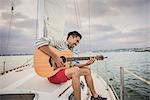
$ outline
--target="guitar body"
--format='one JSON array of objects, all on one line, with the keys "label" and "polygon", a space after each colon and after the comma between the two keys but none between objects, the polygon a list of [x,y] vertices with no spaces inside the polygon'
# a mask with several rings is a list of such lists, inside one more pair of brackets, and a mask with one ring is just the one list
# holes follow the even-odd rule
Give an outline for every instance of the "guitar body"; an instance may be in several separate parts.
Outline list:
[{"label": "guitar body", "polygon": [[[56,64],[53,62],[52,58],[40,50],[41,49],[36,48],[34,56],[34,68],[37,74],[42,77],[50,77],[56,74],[59,70],[63,69],[67,69],[65,68],[70,67],[70,62],[66,62],[65,65],[65,67],[57,68]],[[57,55],[61,57],[61,56],[66,57],[72,57],[73,55],[72,51],[68,49],[61,51],[57,50],[56,48],[50,47],[51,50],[57,54]]]}]

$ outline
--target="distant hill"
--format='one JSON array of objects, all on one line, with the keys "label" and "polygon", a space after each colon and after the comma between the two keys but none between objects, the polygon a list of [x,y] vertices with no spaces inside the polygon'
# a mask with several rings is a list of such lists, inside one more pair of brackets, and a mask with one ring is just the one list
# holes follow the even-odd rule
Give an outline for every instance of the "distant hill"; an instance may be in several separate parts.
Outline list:
[{"label": "distant hill", "polygon": [[0,56],[15,56],[28,55],[34,55],[32,54],[0,54]]},{"label": "distant hill", "polygon": [[[105,50],[98,50],[101,52],[150,52],[150,47],[146,47],[142,48],[127,48],[119,49]],[[94,52],[96,52],[95,50]]]}]

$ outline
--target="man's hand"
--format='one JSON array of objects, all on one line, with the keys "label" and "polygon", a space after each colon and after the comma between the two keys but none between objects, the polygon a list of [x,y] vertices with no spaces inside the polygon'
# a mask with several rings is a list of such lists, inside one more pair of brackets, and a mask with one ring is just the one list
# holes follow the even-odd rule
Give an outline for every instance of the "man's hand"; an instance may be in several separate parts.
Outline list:
[{"label": "man's hand", "polygon": [[90,58],[89,62],[88,60],[86,64],[86,65],[90,65],[94,63],[95,62],[95,58]]},{"label": "man's hand", "polygon": [[59,69],[59,67],[64,67],[65,66],[61,58],[60,57],[56,57],[55,56],[54,61]]}]

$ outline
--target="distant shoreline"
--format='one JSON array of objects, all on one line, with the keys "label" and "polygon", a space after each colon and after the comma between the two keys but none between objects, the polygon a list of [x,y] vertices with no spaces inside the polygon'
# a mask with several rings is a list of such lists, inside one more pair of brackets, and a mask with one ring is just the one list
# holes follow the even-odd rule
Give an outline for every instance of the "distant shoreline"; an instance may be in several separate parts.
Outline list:
[{"label": "distant shoreline", "polygon": [[[150,52],[150,47],[145,47],[143,48],[131,48],[119,49],[105,50],[100,50],[90,51],[93,52]],[[34,55],[34,52],[33,54],[29,53],[24,53],[26,54],[0,54],[0,56],[21,56],[24,55],[22,56],[27,55]]]},{"label": "distant shoreline", "polygon": [[0,54],[0,56],[19,56],[30,55],[34,55],[32,54]]},{"label": "distant shoreline", "polygon": [[[119,50],[114,50],[106,51],[108,50],[104,51],[100,51],[103,52],[150,52],[150,50],[146,50],[142,51],[143,50],[139,51],[141,50],[137,51],[139,50],[135,51],[131,51]],[[31,55],[35,55],[33,54],[9,54],[3,55],[1,54],[0,56],[20,56]],[[100,52],[98,51],[91,51],[94,52]]]}]

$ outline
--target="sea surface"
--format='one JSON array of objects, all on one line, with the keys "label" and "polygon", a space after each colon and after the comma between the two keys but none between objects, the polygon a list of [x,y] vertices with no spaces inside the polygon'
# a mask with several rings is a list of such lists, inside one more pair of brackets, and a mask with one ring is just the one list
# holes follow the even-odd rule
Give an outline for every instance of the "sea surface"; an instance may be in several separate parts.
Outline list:
[{"label": "sea surface", "polygon": [[[110,81],[110,82],[114,87],[117,92],[118,96],[119,95],[120,85],[120,67],[122,67],[131,71],[137,75],[145,79],[150,81],[150,52],[107,52],[103,53],[98,53],[103,55],[109,57],[103,61],[97,61],[92,67],[92,68],[97,74],[102,76],[105,80],[106,82]],[[125,71],[124,78],[124,88],[125,100],[150,100],[150,85],[149,85],[133,76],[130,74],[126,72]]]},{"label": "sea surface", "polygon": [[[124,68],[129,70],[143,78],[147,80],[150,80],[150,52],[97,52],[96,55],[100,55],[101,54],[108,57],[108,58],[102,61],[97,61],[92,65],[92,69],[95,74],[96,72],[98,76],[99,75],[103,77],[106,82],[110,81],[110,82],[114,87],[118,95],[119,95],[120,81],[120,67],[124,67]],[[149,85],[142,81],[136,78],[128,73],[125,73],[124,75],[124,79],[125,99],[123,100],[150,100],[150,85]],[[22,65],[28,62],[33,60],[33,55],[25,55],[23,56],[0,56],[0,72],[1,74],[4,70],[4,66],[5,66],[5,70],[8,70]],[[84,55],[88,56],[89,54],[90,53],[86,53],[82,55]]]}]

